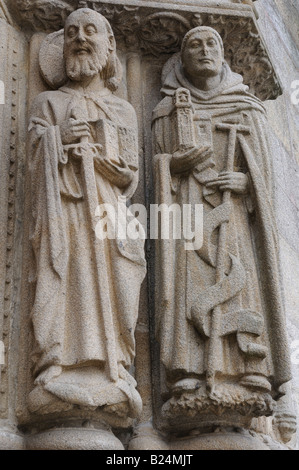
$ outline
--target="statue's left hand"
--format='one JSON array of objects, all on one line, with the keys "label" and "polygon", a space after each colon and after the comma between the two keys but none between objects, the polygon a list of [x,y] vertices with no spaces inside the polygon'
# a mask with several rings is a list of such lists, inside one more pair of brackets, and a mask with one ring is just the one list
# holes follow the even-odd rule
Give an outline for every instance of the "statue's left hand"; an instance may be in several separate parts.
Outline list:
[{"label": "statue's left hand", "polygon": [[219,176],[215,179],[210,181],[205,185],[209,188],[218,187],[220,191],[224,191],[229,190],[235,193],[240,195],[244,195],[248,193],[249,183],[248,177],[246,174],[239,172],[226,172],[224,171],[219,173]]},{"label": "statue's left hand", "polygon": [[121,188],[128,186],[132,181],[134,173],[128,166],[124,160],[120,156],[120,164],[114,163],[107,159],[101,159],[98,163],[97,167],[100,172],[113,184]]}]

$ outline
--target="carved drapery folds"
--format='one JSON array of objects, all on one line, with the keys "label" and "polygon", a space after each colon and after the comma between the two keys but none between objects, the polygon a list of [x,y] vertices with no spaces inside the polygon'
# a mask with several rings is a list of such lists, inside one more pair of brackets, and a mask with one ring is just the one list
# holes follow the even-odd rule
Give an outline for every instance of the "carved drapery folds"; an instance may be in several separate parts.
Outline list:
[{"label": "carved drapery folds", "polygon": [[226,58],[234,71],[243,75],[245,84],[249,85],[251,91],[262,100],[273,99],[277,98],[281,93],[280,85],[263,42],[258,32],[253,12],[247,4],[243,5],[235,4],[229,8],[229,2],[219,6],[213,5],[209,8],[188,6],[185,12],[182,4],[177,11],[174,4],[172,8],[152,7],[149,2],[140,6],[133,1],[125,5],[121,5],[110,2],[83,0],[79,1],[45,0],[15,0],[15,5],[22,20],[35,30],[42,30],[51,31],[60,29],[69,13],[79,7],[88,7],[104,15],[110,21],[119,47],[123,43],[126,49],[132,50],[141,49],[143,53],[158,56],[162,54],[168,54],[178,51],[183,37],[187,30],[198,25],[208,25],[216,29],[221,35],[224,41],[226,53]]},{"label": "carved drapery folds", "polygon": [[3,19],[9,23],[9,24],[12,23],[12,19],[10,14],[4,1],[5,0],[0,0],[0,18]]}]

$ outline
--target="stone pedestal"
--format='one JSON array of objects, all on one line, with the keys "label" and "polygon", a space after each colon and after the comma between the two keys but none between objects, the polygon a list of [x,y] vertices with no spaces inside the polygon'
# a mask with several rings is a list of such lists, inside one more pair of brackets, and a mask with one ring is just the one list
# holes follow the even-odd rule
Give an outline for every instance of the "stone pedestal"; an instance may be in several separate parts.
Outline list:
[{"label": "stone pedestal", "polygon": [[212,430],[205,432],[199,430],[195,430],[183,436],[175,435],[167,435],[159,432],[153,427],[151,422],[138,426],[129,444],[129,450],[153,450],[176,451],[224,450],[288,450],[287,446],[279,443],[269,435],[259,433],[242,428],[235,428],[227,426],[216,427]]},{"label": "stone pedestal", "polygon": [[55,428],[35,434],[26,437],[26,449],[29,450],[125,450],[120,440],[116,438],[112,432],[102,429],[97,429],[73,427],[63,427],[59,428]]},{"label": "stone pedestal", "polygon": [[25,441],[24,436],[16,432],[1,430],[0,433],[0,451],[3,450],[25,450]]}]

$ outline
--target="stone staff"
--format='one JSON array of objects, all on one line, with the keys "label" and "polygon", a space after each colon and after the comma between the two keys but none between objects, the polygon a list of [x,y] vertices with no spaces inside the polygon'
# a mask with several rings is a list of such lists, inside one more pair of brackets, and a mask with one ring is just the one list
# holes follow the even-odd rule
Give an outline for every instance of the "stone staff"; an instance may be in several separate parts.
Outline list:
[{"label": "stone staff", "polygon": [[[217,359],[221,343],[221,304],[215,307],[212,313],[211,330],[211,334],[209,344],[208,362],[207,371],[207,388],[212,394],[215,384],[215,379]],[[249,134],[251,129],[249,127],[238,124],[221,123],[216,126],[216,130],[227,132],[229,133],[228,148],[228,155],[226,169],[227,172],[234,172],[234,163],[237,135],[238,133]],[[225,273],[226,243],[227,245],[227,222],[220,224],[219,231],[216,272],[216,283],[220,282],[224,279]],[[230,204],[231,190],[224,190],[222,198],[222,204]]]}]

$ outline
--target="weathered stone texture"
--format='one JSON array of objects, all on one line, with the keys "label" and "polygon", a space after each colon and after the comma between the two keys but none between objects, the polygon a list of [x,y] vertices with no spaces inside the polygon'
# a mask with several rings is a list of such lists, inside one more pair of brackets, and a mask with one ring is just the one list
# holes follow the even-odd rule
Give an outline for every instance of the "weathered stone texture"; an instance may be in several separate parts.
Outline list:
[{"label": "weathered stone texture", "polygon": [[[282,275],[285,298],[287,322],[290,341],[293,345],[292,352],[299,346],[294,344],[299,338],[298,322],[299,302],[299,273],[298,269],[299,257],[299,142],[299,104],[292,103],[292,83],[299,80],[299,3],[295,0],[291,0],[287,2],[279,0],[261,0],[255,3],[260,16],[259,21],[260,28],[272,58],[275,63],[277,72],[282,84],[283,95],[274,101],[266,102],[269,122],[272,129],[272,138],[274,150],[274,171],[276,195],[276,201],[275,205],[278,223],[278,229],[281,236],[280,245],[280,256],[282,264]],[[299,365],[292,362],[293,381],[292,385],[294,396],[294,403],[299,417],[299,410],[298,406],[299,396],[298,378],[299,374]],[[297,447],[299,441],[297,436]]]},{"label": "weathered stone texture", "polygon": [[[180,449],[184,450],[207,449],[287,449],[286,445],[299,450],[299,433],[289,440],[295,428],[293,414],[299,419],[299,133],[299,104],[292,103],[295,80],[299,91],[299,0],[159,0],[4,0],[0,0],[0,78],[5,84],[5,104],[0,106],[0,338],[5,347],[5,365],[0,367],[0,449],[21,448],[86,448],[118,450],[129,443],[128,422],[124,427],[124,432],[113,435],[103,422],[101,412],[76,410],[64,413],[65,423],[56,416],[48,422],[42,414],[28,412],[28,396],[33,388],[33,381],[30,356],[34,343],[30,314],[34,299],[34,286],[29,281],[32,253],[29,242],[30,194],[25,168],[32,155],[25,147],[31,105],[39,94],[50,90],[39,69],[39,50],[47,34],[62,29],[69,14],[80,7],[90,7],[104,15],[111,24],[117,43],[117,53],[124,73],[115,96],[132,104],[137,116],[139,181],[131,202],[149,205],[154,199],[154,179],[152,164],[152,112],[161,100],[161,79],[163,67],[169,58],[180,50],[182,39],[188,30],[199,25],[210,26],[218,31],[223,39],[226,59],[233,72],[242,74],[252,93],[264,101],[268,118],[267,127],[273,159],[274,208],[278,225],[279,241],[278,251],[281,265],[280,277],[285,308],[291,356],[293,378],[274,418],[255,418],[250,431],[233,432],[229,429],[218,429],[216,434],[201,435],[195,430],[189,439],[169,439],[152,427],[159,422],[158,411],[164,403],[159,386],[160,363],[159,348],[155,338],[155,288],[155,243],[146,242],[148,274],[140,293],[139,315],[135,331],[136,357],[130,371],[137,382],[137,389],[143,401],[143,409],[135,423],[130,449]],[[111,424],[116,428],[120,423],[111,410]],[[139,296],[136,288],[131,290],[131,296]],[[41,433],[29,435],[35,427]],[[57,423],[66,425],[62,428],[54,428]],[[53,425],[51,433],[43,431]],[[235,414],[230,421],[237,423]],[[22,431],[28,436],[23,440]],[[38,169],[34,177],[39,178]]]},{"label": "weathered stone texture", "polygon": [[17,372],[16,368],[19,355],[19,347],[18,338],[19,334],[20,282],[20,276],[22,236],[23,192],[23,183],[25,156],[26,122],[26,103],[27,45],[22,34],[17,31],[8,22],[10,18],[6,11],[1,10],[5,13],[0,20],[0,78],[5,86],[5,103],[0,106],[0,196],[1,200],[0,223],[0,240],[1,244],[0,257],[1,280],[0,289],[0,338],[3,342],[5,350],[4,365],[0,366],[1,370],[0,389],[0,413],[3,445],[8,448],[10,441],[12,446],[17,448],[22,447],[22,440],[14,434],[16,423],[14,411],[15,407],[16,391],[15,382]]}]

